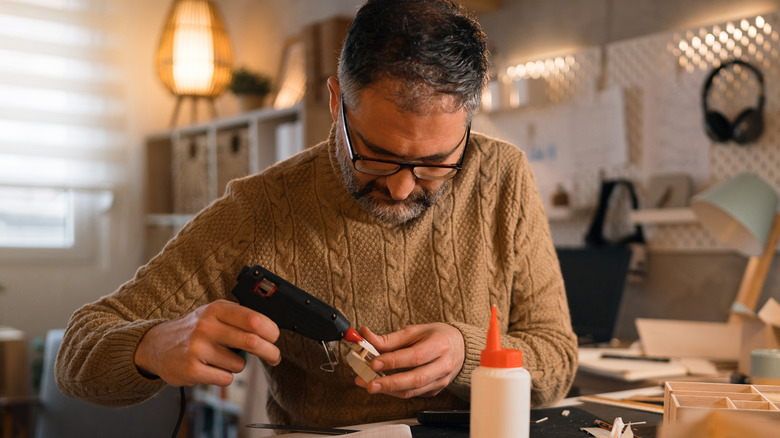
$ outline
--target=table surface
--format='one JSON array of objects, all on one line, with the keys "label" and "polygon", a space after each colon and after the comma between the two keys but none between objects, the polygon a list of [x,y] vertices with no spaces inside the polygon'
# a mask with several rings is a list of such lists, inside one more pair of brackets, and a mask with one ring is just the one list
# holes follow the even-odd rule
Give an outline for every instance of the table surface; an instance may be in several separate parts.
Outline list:
[{"label": "table surface", "polygon": [[[655,426],[661,423],[662,419],[661,415],[629,409],[590,403],[582,403],[574,397],[564,399],[553,407],[562,409],[569,406],[575,406],[587,411],[600,418],[611,423],[616,416],[621,416],[625,422],[647,422],[641,435],[644,438],[653,438]],[[663,395],[663,390],[658,386],[654,386],[600,394],[610,398],[619,399],[639,395]],[[414,426],[419,424],[416,419],[404,419],[400,420],[366,424],[345,427],[343,429],[364,430],[384,425],[397,424],[406,424],[410,426]],[[283,435],[286,438],[310,438],[327,436],[319,434],[297,432]],[[576,431],[583,436],[588,436],[580,432]]]}]

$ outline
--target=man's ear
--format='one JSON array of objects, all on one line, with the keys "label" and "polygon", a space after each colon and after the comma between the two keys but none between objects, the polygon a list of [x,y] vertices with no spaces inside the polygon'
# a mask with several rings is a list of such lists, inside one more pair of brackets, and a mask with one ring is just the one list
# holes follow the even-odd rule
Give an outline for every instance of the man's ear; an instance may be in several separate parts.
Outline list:
[{"label": "man's ear", "polygon": [[341,96],[340,85],[337,78],[332,76],[327,79],[327,84],[330,94],[329,103],[331,115],[334,123],[336,123],[338,119],[339,109],[341,101]]}]

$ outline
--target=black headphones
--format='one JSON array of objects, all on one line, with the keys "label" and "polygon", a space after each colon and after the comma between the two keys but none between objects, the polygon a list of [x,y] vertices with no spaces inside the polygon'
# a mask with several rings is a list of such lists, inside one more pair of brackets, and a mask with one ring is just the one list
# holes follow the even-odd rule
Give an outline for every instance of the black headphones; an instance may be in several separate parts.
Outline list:
[{"label": "black headphones", "polygon": [[[764,85],[763,76],[757,68],[746,62],[739,60],[732,60],[722,64],[711,72],[705,82],[702,94],[705,128],[706,134],[714,141],[723,143],[732,140],[741,145],[756,141],[762,134],[764,126],[763,118],[764,96]],[[736,118],[733,124],[720,112],[708,110],[708,94],[715,76],[723,69],[732,65],[740,65],[752,71],[757,78],[760,88],[760,94],[758,102],[755,108],[748,108],[742,111]]]}]

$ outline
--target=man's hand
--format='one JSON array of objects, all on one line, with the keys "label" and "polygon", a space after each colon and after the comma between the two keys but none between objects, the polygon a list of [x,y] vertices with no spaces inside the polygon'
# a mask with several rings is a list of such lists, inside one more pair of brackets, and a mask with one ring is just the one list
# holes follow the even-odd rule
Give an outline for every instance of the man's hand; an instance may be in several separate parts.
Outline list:
[{"label": "man's hand", "polygon": [[279,336],[279,330],[275,323],[262,314],[229,301],[220,300],[200,307],[184,317],[159,324],[148,331],[141,340],[134,356],[134,362],[141,372],[159,377],[170,385],[179,386],[189,386],[200,383],[227,386],[232,382],[234,373],[240,372],[245,366],[246,360],[231,349],[240,349],[256,356],[275,366],[281,361],[280,351],[274,344]]},{"label": "man's hand", "polygon": [[382,371],[405,369],[407,370],[375,379],[368,384],[360,377],[356,377],[356,384],[367,389],[372,394],[383,393],[402,398],[409,398],[419,396],[434,396],[444,389],[460,371],[465,357],[463,337],[459,330],[452,326],[444,323],[407,326],[399,331],[380,336],[375,334],[365,327],[360,329],[361,335],[378,349],[381,354],[370,363],[373,370]]}]

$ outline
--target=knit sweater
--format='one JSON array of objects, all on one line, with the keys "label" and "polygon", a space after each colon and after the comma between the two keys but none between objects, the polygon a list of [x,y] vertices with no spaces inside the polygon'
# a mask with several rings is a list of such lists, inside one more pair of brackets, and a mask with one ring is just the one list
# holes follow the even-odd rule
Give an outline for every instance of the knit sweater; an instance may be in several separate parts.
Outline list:
[{"label": "knit sweater", "polygon": [[465,344],[465,362],[454,380],[438,396],[401,399],[386,395],[371,395],[354,383],[355,374],[346,364],[347,345],[339,345],[340,364],[332,374],[319,367],[328,360],[320,343],[284,330],[277,343],[282,355],[281,365],[265,367],[269,383],[268,414],[273,421],[299,425],[336,426],[414,417],[419,410],[468,408],[471,373],[478,366],[489,323],[491,303],[497,305],[503,347],[523,350],[525,367],[532,375],[532,405],[552,404],[565,394],[573,380],[577,359],[576,338],[572,332],[562,278],[543,206],[525,155],[515,146],[473,133],[462,167],[437,203],[416,219],[404,225],[388,225],[375,220],[348,193],[335,156],[334,129],[329,140],[254,175],[231,182],[225,195],[204,209],[169,242],[163,250],[115,292],[76,311],[70,320],[56,364],[57,383],[66,394],[104,405],[126,405],[145,401],[164,387],[165,381],[140,374],[132,359],[143,334],[154,325],[187,314],[203,304],[219,299],[235,300],[231,292],[242,266],[261,265],[341,311],[354,327],[366,326],[381,335],[410,325],[445,321],[461,331]]}]

